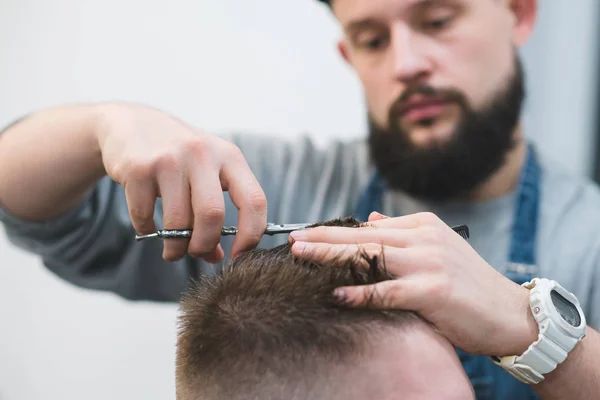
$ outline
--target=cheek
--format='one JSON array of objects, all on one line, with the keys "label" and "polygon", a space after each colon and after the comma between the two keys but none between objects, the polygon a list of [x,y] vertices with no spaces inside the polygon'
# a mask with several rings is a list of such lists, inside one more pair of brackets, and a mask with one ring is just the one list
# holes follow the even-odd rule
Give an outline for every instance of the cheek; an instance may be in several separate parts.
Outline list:
[{"label": "cheek", "polygon": [[388,109],[391,103],[395,100],[394,95],[394,83],[388,79],[386,73],[382,69],[377,66],[369,65],[365,65],[357,69],[358,76],[362,84],[370,112],[377,122],[381,124],[387,123]]},{"label": "cheek", "polygon": [[439,67],[446,72],[450,84],[463,91],[471,103],[476,108],[481,107],[506,79],[513,63],[513,50],[509,41],[504,39],[502,35],[493,35],[493,29],[474,34],[467,32],[458,35],[448,42],[439,58]]}]

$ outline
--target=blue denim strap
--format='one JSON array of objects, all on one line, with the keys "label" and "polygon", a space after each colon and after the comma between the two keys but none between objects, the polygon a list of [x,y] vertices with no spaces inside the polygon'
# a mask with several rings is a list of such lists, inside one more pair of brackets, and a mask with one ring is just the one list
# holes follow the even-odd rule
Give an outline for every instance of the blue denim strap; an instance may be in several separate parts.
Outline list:
[{"label": "blue denim strap", "polygon": [[528,147],[526,163],[521,175],[520,182],[513,223],[509,254],[509,263],[506,267],[505,274],[508,278],[520,284],[529,281],[539,273],[536,258],[536,247],[541,185],[541,169],[534,146],[530,143]]},{"label": "blue denim strap", "polygon": [[[519,284],[529,281],[539,273],[536,261],[536,247],[539,209],[540,202],[541,170],[534,146],[528,142],[526,161],[521,173],[518,192],[515,202],[515,212],[513,222],[508,259],[508,264],[504,272],[505,276]],[[503,370],[492,364],[488,357],[469,354],[457,348],[458,354],[476,392],[477,400],[490,400],[539,399],[531,387],[515,379]],[[355,212],[355,217],[362,221],[367,221],[369,214],[373,211],[382,212],[383,198],[386,188],[385,184],[379,173],[374,173],[360,197]]]},{"label": "blue denim strap", "polygon": [[354,217],[361,221],[366,222],[371,212],[375,211],[382,212],[383,202],[383,196],[386,190],[386,186],[378,171],[376,171],[370,179],[367,186],[359,198],[354,215]]},{"label": "blue denim strap", "polygon": [[[510,247],[508,260],[513,266],[507,270],[512,274],[530,275],[536,272],[534,267],[529,266],[536,266],[536,255],[535,246],[537,238],[538,212],[540,200],[540,192],[541,170],[534,146],[528,142],[526,162],[520,178],[519,191],[516,201],[514,220],[511,235]],[[382,211],[383,203],[383,196],[387,187],[379,172],[375,172],[371,177],[367,186],[359,198],[354,216],[361,221],[367,221],[369,214],[373,211]]]}]

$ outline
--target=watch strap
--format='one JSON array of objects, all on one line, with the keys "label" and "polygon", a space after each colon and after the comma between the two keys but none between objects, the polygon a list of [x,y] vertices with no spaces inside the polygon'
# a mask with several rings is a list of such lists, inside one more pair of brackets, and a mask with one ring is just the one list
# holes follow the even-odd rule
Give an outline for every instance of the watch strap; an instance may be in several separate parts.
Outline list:
[{"label": "watch strap", "polygon": [[538,339],[520,356],[490,357],[493,362],[521,381],[530,384],[536,384],[544,380],[544,375],[552,371],[565,360],[568,354],[581,338],[572,337],[567,334],[557,324],[552,322],[548,313],[548,307],[544,307],[542,296],[538,283],[542,283],[546,281],[539,278],[534,279],[521,285],[530,290],[530,308],[539,327]]}]

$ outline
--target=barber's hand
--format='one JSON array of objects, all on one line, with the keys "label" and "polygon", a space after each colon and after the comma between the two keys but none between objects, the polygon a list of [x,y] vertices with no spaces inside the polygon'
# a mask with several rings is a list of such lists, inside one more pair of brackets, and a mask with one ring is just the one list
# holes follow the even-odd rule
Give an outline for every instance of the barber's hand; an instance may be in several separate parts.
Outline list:
[{"label": "barber's hand", "polygon": [[257,245],[267,224],[267,203],[264,193],[240,151],[234,144],[194,128],[177,119],[158,110],[138,105],[122,104],[109,104],[104,107],[96,136],[100,145],[104,166],[109,176],[125,188],[129,212],[134,229],[140,234],[152,233],[156,229],[153,218],[156,197],[162,197],[165,229],[194,229],[191,239],[164,240],[163,258],[168,261],[177,261],[186,254],[212,262],[219,262],[224,254],[219,244],[224,220],[225,208],[223,191],[228,191],[233,202],[240,211],[238,224],[239,230],[232,247],[232,257]]},{"label": "barber's hand", "polygon": [[293,232],[293,253],[299,257],[319,262],[325,262],[337,257],[354,257],[361,250],[373,256],[383,254],[386,270],[397,279],[370,285],[338,288],[335,293],[344,301],[353,306],[366,306],[371,298],[371,306],[387,309],[405,309],[417,312],[436,327],[452,344],[470,353],[501,356],[522,354],[537,338],[537,325],[529,310],[528,299],[528,290],[509,280],[486,263],[465,240],[433,214],[424,213],[396,218],[387,218],[374,213],[369,219],[369,226],[360,228],[320,227]]}]

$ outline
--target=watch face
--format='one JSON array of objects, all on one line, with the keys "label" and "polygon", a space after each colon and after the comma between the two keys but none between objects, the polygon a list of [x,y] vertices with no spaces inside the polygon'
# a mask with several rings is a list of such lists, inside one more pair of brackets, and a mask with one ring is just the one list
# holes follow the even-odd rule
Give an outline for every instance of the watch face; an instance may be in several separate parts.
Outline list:
[{"label": "watch face", "polygon": [[552,290],[550,294],[553,303],[557,310],[560,315],[566,322],[575,327],[579,326],[581,322],[581,318],[577,309],[573,304],[556,291]]}]

